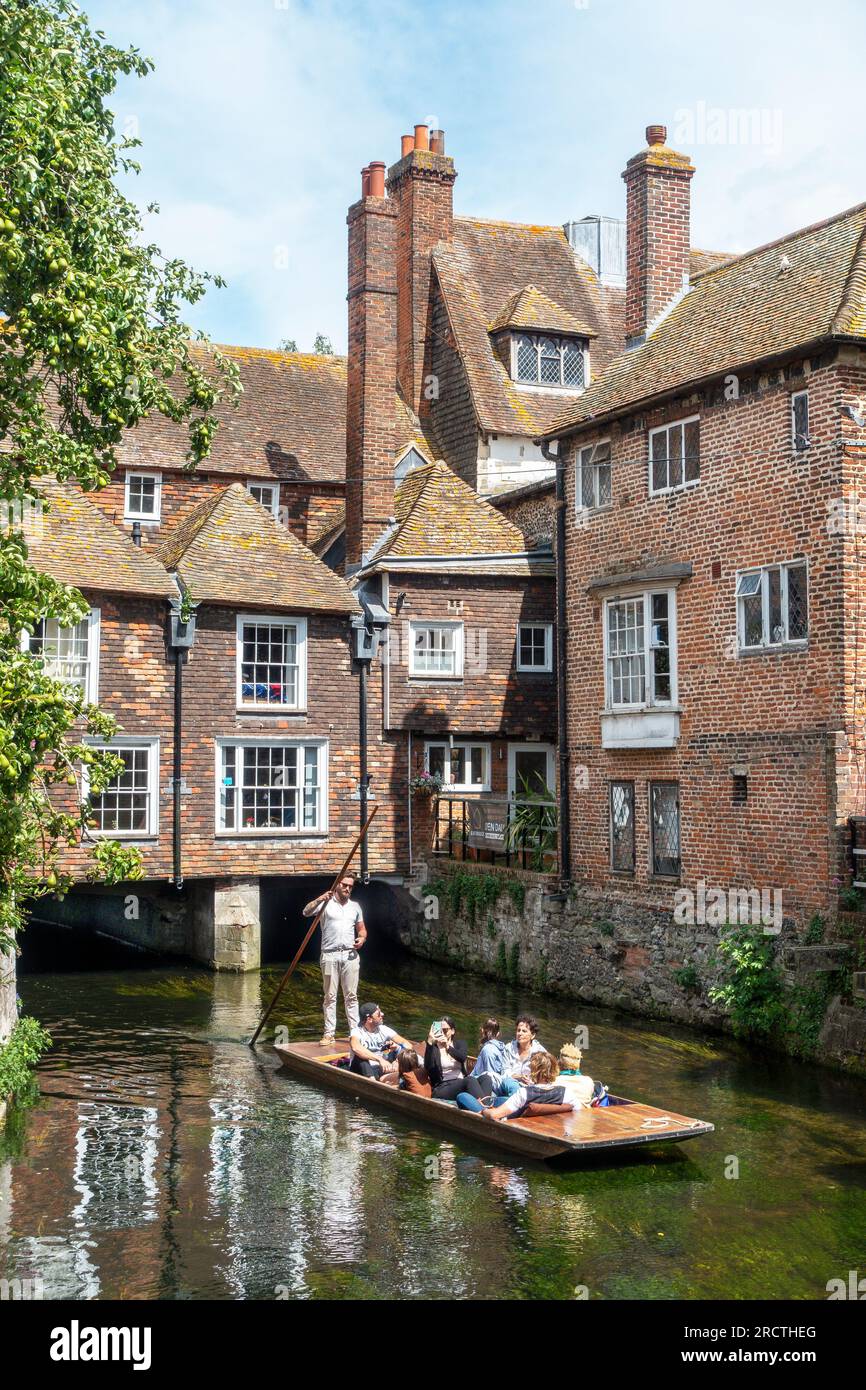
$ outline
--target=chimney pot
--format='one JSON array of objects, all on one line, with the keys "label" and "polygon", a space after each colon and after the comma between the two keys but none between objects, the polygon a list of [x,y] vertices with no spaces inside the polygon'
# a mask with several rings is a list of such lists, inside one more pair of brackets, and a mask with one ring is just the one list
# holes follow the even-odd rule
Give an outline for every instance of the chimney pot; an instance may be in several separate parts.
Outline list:
[{"label": "chimney pot", "polygon": [[430,147],[433,152],[441,155],[445,155],[445,134],[443,130],[438,129],[431,132],[430,141]]},{"label": "chimney pot", "polygon": [[414,128],[414,146],[415,150],[425,151],[430,149],[429,140],[429,127],[425,124],[417,124]]},{"label": "chimney pot", "polygon": [[665,125],[655,124],[647,127],[645,132],[648,145],[664,145],[667,137],[667,131]]},{"label": "chimney pot", "polygon": [[414,150],[415,143],[414,136],[411,134],[401,136],[401,158],[404,158]]},{"label": "chimney pot", "polygon": [[361,195],[363,199],[370,195],[370,166],[365,166],[361,172]]},{"label": "chimney pot", "polygon": [[369,167],[369,195],[375,197],[382,198],[385,194],[385,163],[382,161],[372,161]]}]

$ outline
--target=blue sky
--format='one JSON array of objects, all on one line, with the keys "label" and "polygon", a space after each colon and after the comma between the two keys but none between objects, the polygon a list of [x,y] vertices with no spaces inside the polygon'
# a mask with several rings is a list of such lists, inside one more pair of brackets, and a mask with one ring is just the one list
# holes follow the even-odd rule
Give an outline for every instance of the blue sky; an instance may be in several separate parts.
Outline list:
[{"label": "blue sky", "polygon": [[866,199],[861,56],[866,44],[866,9],[861,0],[774,0],[687,4],[677,0],[278,0],[81,0],[92,21],[120,46],[134,44],[155,61],[157,70],[143,81],[125,81],[112,102],[119,122],[141,135],[143,172],[128,191],[142,206],[155,199],[162,213],[148,221],[148,233],[167,251],[229,279],[189,313],[191,322],[221,342],[273,347],[286,336],[308,350],[318,330],[345,350],[346,208],[359,194],[360,168],[373,159],[396,161],[402,135],[424,119],[441,126],[458,171],[456,212],[552,224],[594,213],[624,216],[623,167],[644,144],[644,127],[657,121],[668,125],[668,142],[691,156],[698,169],[692,184],[692,244],[709,249],[744,250]]}]

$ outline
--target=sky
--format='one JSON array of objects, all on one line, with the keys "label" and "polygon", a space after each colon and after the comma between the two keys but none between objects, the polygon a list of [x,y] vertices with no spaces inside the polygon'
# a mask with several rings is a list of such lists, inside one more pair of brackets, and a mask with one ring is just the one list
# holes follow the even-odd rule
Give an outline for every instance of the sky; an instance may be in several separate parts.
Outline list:
[{"label": "sky", "polygon": [[725,4],[666,0],[203,0],[80,0],[94,25],[119,47],[135,45],[156,64],[146,80],[126,79],[109,100],[119,127],[140,136],[142,174],[124,189],[142,207],[155,200],[161,213],[147,219],[147,233],[164,251],[228,279],[188,312],[189,322],[219,342],[274,348],[287,337],[307,351],[320,331],[342,352],[346,343],[346,209],[360,194],[360,169],[372,160],[397,161],[401,136],[422,121],[442,128],[458,173],[454,196],[457,213],[555,225],[593,213],[625,216],[625,162],[645,145],[645,126],[666,124],[669,144],[689,155],[697,170],[692,183],[692,245],[730,253],[749,249],[866,200],[866,151],[861,57],[866,41],[864,0],[726,0]]}]

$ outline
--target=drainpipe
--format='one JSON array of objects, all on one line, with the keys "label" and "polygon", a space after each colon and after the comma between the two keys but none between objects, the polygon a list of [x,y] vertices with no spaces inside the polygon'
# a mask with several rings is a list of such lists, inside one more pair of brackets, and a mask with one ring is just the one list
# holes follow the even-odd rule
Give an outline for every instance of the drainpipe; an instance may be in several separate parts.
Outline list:
[{"label": "drainpipe", "polygon": [[[367,690],[369,667],[369,660],[361,660],[360,665],[359,696],[360,796],[360,824],[362,828],[366,823],[368,811],[368,739],[367,716]],[[367,837],[363,836],[360,847],[362,880],[366,883],[369,878]]]},{"label": "drainpipe", "polygon": [[555,465],[556,533],[555,557],[556,577],[557,686],[558,759],[559,770],[560,884],[565,887],[570,881],[570,798],[567,705],[567,654],[565,544],[565,523],[566,503],[563,465],[558,453],[552,453],[549,442],[539,441],[543,458]]},{"label": "drainpipe", "polygon": [[181,596],[170,600],[169,644],[174,653],[174,711],[173,734],[173,883],[178,891],[183,887],[181,809],[182,781],[182,715],[183,669],[185,653],[193,646],[196,624],[195,605],[184,605],[186,594],[179,579],[175,576],[176,581],[181,589]]}]

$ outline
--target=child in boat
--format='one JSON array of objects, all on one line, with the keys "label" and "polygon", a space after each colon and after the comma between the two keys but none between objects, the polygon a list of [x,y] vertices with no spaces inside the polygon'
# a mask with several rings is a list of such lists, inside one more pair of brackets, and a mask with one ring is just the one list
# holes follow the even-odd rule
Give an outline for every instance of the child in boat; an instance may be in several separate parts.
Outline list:
[{"label": "child in boat", "polygon": [[421,1066],[417,1051],[413,1048],[406,1048],[399,1055],[397,1059],[398,1085],[412,1094],[430,1098],[432,1094],[432,1087],[427,1071]]},{"label": "child in boat", "polygon": [[500,1027],[498,1020],[489,1017],[480,1029],[479,1052],[475,1065],[469,1076],[478,1080],[483,1095],[495,1095],[502,1096],[513,1093],[517,1089],[519,1082],[506,1074],[506,1060],[507,1048],[499,1037]]},{"label": "child in boat", "polygon": [[559,1074],[556,1079],[557,1084],[563,1085],[566,1093],[566,1100],[573,1104],[575,1108],[589,1108],[592,1099],[594,1087],[592,1078],[581,1073],[582,1052],[573,1044],[566,1043],[561,1047],[559,1055]]},{"label": "child in boat", "polygon": [[522,1084],[514,1094],[505,1098],[499,1105],[483,1109],[482,1113],[490,1119],[501,1120],[514,1119],[529,1115],[565,1113],[574,1109],[566,1095],[564,1086],[557,1083],[558,1063],[551,1055],[542,1049],[532,1056],[529,1065],[529,1080],[527,1084]]}]

